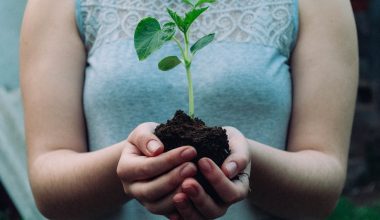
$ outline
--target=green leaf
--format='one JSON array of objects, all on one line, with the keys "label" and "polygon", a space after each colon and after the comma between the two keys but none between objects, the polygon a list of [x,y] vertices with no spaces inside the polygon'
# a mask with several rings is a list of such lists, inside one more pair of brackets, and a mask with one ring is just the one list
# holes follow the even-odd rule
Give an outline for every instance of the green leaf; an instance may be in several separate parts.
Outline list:
[{"label": "green leaf", "polygon": [[175,23],[171,22],[165,23],[161,29],[160,23],[154,18],[148,17],[141,20],[137,26],[135,32],[134,39],[134,43],[135,47],[139,60],[143,60],[145,59],[154,52],[159,49],[167,42],[171,40],[174,35],[176,31],[175,27]]},{"label": "green leaf", "polygon": [[195,4],[195,1],[193,0],[182,0],[183,2],[192,6],[193,8]]},{"label": "green leaf", "polygon": [[209,8],[207,7],[203,7],[205,8],[194,8],[190,10],[190,11],[186,13],[184,18],[178,15],[178,13],[168,8],[167,9],[168,12],[173,21],[174,21],[179,29],[184,33],[186,33],[189,29],[193,22],[204,12]]},{"label": "green leaf", "polygon": [[189,29],[193,22],[204,12],[209,8],[207,7],[203,7],[205,8],[194,8],[185,15],[184,24],[184,33],[186,33]]},{"label": "green leaf", "polygon": [[172,69],[181,63],[181,60],[176,56],[168,56],[159,62],[158,67],[159,69],[163,71],[167,71]]},{"label": "green leaf", "polygon": [[215,33],[214,33],[207,35],[198,40],[190,49],[191,53],[194,54],[198,51],[200,50],[209,44],[213,41],[215,37]]},{"label": "green leaf", "polygon": [[209,4],[214,3],[217,1],[215,0],[199,0],[195,5],[194,7],[198,7],[201,6],[206,3],[211,3]]},{"label": "green leaf", "polygon": [[170,16],[177,26],[183,33],[185,29],[184,23],[184,19],[180,16],[174,11],[169,8],[167,8],[167,10]]}]

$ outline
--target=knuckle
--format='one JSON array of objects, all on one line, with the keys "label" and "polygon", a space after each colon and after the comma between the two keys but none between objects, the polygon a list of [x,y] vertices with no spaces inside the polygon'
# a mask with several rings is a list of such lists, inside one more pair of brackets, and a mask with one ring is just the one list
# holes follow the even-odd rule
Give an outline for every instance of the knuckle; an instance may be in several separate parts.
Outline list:
[{"label": "knuckle", "polygon": [[179,184],[179,179],[181,179],[177,176],[172,175],[171,177],[170,175],[167,185],[167,187],[172,188],[174,188],[178,186]]},{"label": "knuckle", "polygon": [[134,142],[137,130],[138,130],[138,125],[136,128],[131,131],[127,139],[127,141],[132,142],[130,143],[134,144]]},{"label": "knuckle", "polygon": [[170,166],[174,166],[177,165],[179,160],[180,160],[178,156],[179,155],[174,155],[177,154],[177,151],[173,151],[169,154],[167,154],[167,156],[165,160],[167,164],[172,165]]},{"label": "knuckle", "polygon": [[157,123],[149,122],[145,122],[147,123],[143,123],[137,126],[131,134],[130,138],[129,139],[135,146],[144,152],[145,152],[147,145],[150,140],[157,140],[157,138],[154,134],[154,128],[157,127]]},{"label": "knuckle", "polygon": [[224,176],[219,174],[213,173],[209,174],[210,176],[208,178],[211,183],[220,184],[222,184],[224,181]]},{"label": "knuckle", "polygon": [[116,169],[116,173],[119,178],[124,181],[125,181],[129,180],[129,176],[128,174],[130,173],[128,169],[128,166],[124,163],[120,163],[120,161]]},{"label": "knuckle", "polygon": [[138,141],[145,133],[145,126],[143,125],[139,125],[139,127],[138,125],[134,131],[134,135],[133,136],[135,141]]},{"label": "knuckle", "polygon": [[199,207],[207,207],[207,205],[206,201],[202,199],[201,201],[200,198],[198,198],[196,199]]},{"label": "knuckle", "polygon": [[144,166],[140,166],[137,171],[138,176],[140,176],[142,178],[150,178],[152,174],[152,168],[146,165],[142,165]]},{"label": "knuckle", "polygon": [[142,124],[148,129],[151,130],[157,127],[158,125],[158,123],[152,122],[146,122]]},{"label": "knuckle", "polygon": [[143,133],[152,133],[152,131],[153,131],[155,127],[157,127],[158,124],[153,122],[147,122],[143,123],[137,126],[137,128],[136,128],[138,132]]},{"label": "knuckle", "polygon": [[139,124],[136,128],[135,131],[140,131],[145,130],[146,126],[147,128],[147,123],[143,123]]},{"label": "knuckle", "polygon": [[244,197],[245,199],[244,192],[240,191],[238,192],[237,192],[233,194],[229,197],[228,198],[226,202],[228,203],[226,204],[232,204],[242,200]]},{"label": "knuckle", "polygon": [[240,163],[242,167],[239,169],[243,169],[248,165],[249,161],[249,158],[246,156],[245,156],[240,159]]},{"label": "knuckle", "polygon": [[238,129],[232,126],[224,126],[223,128],[227,130],[228,133],[235,134],[239,134],[240,132]]},{"label": "knuckle", "polygon": [[125,173],[124,169],[120,166],[118,166],[116,172],[119,178],[121,179],[125,179]]},{"label": "knuckle", "polygon": [[147,125],[146,123],[141,123],[143,124],[139,124],[130,134],[128,138],[128,140],[129,140],[135,144],[136,144],[137,141],[146,133]]},{"label": "knuckle", "polygon": [[223,126],[223,128],[227,130],[236,131],[237,129],[235,127],[231,126]]}]

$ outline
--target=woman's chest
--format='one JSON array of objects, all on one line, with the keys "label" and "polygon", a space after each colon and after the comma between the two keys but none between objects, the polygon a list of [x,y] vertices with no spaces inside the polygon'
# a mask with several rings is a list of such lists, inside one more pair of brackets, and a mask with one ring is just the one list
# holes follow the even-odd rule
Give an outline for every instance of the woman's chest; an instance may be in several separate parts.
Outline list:
[{"label": "woman's chest", "polygon": [[[243,118],[247,114],[251,115],[256,112],[264,112],[268,114],[274,110],[288,114],[291,106],[291,79],[289,69],[285,57],[279,55],[275,49],[252,44],[234,43],[214,43],[206,50],[200,52],[193,62],[192,73],[196,111],[201,116],[221,112],[226,112],[230,115]],[[89,65],[86,72],[86,77],[84,98],[87,109],[97,109],[98,114],[110,114],[105,111],[122,111],[124,115],[129,112],[154,111],[160,116],[164,112],[167,118],[177,109],[187,109],[188,85],[185,70],[180,66],[168,72],[158,71],[157,64],[161,58],[171,55],[177,55],[178,51],[174,45],[167,45],[148,59],[142,62],[138,61],[133,46],[133,42],[119,41],[102,48],[89,59]],[[154,117],[150,120],[162,120]]]}]

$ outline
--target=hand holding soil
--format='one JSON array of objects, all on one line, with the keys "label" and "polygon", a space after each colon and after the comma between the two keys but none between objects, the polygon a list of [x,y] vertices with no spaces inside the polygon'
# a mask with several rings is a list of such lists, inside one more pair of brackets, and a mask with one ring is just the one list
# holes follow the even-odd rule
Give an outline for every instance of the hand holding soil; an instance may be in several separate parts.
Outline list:
[{"label": "hand holding soil", "polygon": [[166,215],[175,212],[175,207],[172,200],[173,196],[177,193],[184,179],[194,176],[197,172],[194,164],[190,162],[196,156],[196,152],[193,147],[188,146],[180,147],[169,152],[160,154],[160,148],[154,153],[149,153],[147,146],[150,140],[158,139],[153,135],[153,131],[156,125],[153,123],[144,123],[137,127],[131,134],[125,142],[125,146],[118,164],[117,173],[122,182],[124,190],[128,197],[138,200],[146,209],[155,214]]},{"label": "hand holding soil", "polygon": [[197,179],[191,177],[184,180],[181,186],[182,192],[176,194],[173,199],[175,205],[179,213],[183,219],[213,219],[224,215],[230,205],[244,199],[248,194],[250,188],[249,185],[249,176],[251,168],[250,154],[247,140],[245,138],[236,128],[230,127],[223,127],[227,132],[231,150],[231,154],[224,162],[221,169],[209,158],[202,158],[198,163],[199,170],[215,191],[222,202],[216,202],[203,188],[196,180]]},{"label": "hand holding soil", "polygon": [[[199,169],[191,162],[197,157],[197,153],[193,147],[189,146],[179,147],[163,153],[164,149],[162,143],[153,133],[158,124],[154,123],[144,123],[135,128],[126,141],[126,145],[119,162],[117,172],[123,184],[124,190],[130,197],[136,199],[151,212],[155,214],[168,215],[175,213],[177,209],[181,214],[188,215],[196,210],[196,214],[203,217],[220,216],[226,211],[229,205],[241,200],[245,198],[249,189],[249,182],[250,164],[248,144],[245,138],[237,129],[230,127],[223,127],[227,133],[231,149],[231,153],[222,164],[221,168],[210,159],[203,157],[196,163]],[[216,201],[209,195],[197,180],[196,173],[202,174],[209,185],[220,200]],[[154,141],[155,150],[151,152],[148,146]],[[187,207],[185,211],[182,207]]]}]

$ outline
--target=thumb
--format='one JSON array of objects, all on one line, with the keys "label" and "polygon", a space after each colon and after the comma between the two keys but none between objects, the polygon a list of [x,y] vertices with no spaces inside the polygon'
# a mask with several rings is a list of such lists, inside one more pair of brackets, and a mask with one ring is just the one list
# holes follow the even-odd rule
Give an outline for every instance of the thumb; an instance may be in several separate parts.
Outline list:
[{"label": "thumb", "polygon": [[154,135],[154,130],[158,125],[157,123],[151,122],[147,122],[141,124],[134,129],[129,136],[127,140],[132,144],[138,148],[145,156],[156,156],[160,154],[164,151],[164,147],[162,143],[156,135]]}]

